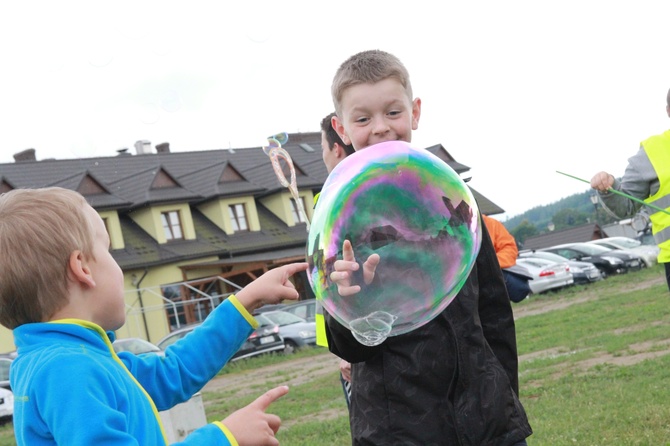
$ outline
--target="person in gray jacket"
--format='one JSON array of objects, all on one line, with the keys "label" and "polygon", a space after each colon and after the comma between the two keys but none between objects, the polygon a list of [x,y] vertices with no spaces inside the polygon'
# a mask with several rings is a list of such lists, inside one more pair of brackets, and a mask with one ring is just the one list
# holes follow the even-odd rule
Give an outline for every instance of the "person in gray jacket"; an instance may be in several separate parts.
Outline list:
[{"label": "person in gray jacket", "polygon": [[[670,289],[670,129],[660,134],[652,136],[641,142],[638,152],[628,159],[628,164],[622,177],[618,179],[611,174],[603,171],[596,173],[592,178],[590,183],[592,188],[598,191],[599,196],[603,204],[616,215],[621,218],[632,217],[644,206],[652,224],[652,231],[655,240],[660,249],[658,262],[664,264],[667,284]],[[637,201],[612,192],[612,190],[619,191],[638,199],[643,200],[646,206]],[[670,89],[666,97],[666,112],[670,118]]]}]

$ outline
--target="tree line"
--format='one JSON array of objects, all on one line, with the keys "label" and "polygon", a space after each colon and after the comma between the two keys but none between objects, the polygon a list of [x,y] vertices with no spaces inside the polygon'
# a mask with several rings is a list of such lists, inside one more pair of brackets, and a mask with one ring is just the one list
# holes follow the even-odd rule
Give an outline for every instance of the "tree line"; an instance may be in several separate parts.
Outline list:
[{"label": "tree line", "polygon": [[559,231],[573,226],[577,226],[589,223],[595,223],[601,226],[617,222],[619,220],[608,213],[599,201],[594,205],[591,199],[592,192],[590,189],[582,193],[574,194],[550,204],[535,207],[521,214],[509,219],[503,223],[508,230],[515,238],[518,244],[522,244],[527,238],[553,231]]}]

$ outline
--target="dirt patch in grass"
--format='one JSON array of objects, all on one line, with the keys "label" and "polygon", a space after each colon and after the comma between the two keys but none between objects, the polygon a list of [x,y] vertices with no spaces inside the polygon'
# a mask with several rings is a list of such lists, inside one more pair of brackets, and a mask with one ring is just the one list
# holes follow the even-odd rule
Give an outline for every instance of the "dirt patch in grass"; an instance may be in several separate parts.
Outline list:
[{"label": "dirt patch in grass", "polygon": [[[564,309],[572,305],[586,302],[596,300],[600,298],[595,292],[588,291],[581,294],[580,297],[572,297],[568,296],[560,299],[549,302],[543,300],[542,295],[529,297],[530,301],[526,304],[518,306],[513,305],[513,309],[515,320],[523,317],[541,314],[556,310]],[[632,280],[620,286],[622,291],[630,291],[646,289],[658,285],[665,284],[665,276],[660,276],[641,282]]]},{"label": "dirt patch in grass", "polygon": [[[664,340],[631,344],[625,352],[620,352],[614,355],[606,352],[595,352],[593,356],[585,360],[573,363],[565,364],[562,369],[556,372],[552,377],[556,379],[571,373],[583,373],[594,367],[607,364],[619,366],[630,366],[645,360],[656,358],[670,354],[670,338]],[[515,319],[535,315],[566,308],[572,305],[599,299],[598,295],[592,292],[587,292],[576,298],[565,297],[556,301],[544,302],[540,298],[523,306],[513,308]],[[579,353],[559,348],[554,348],[543,351],[533,352],[519,357],[520,364],[527,361],[569,355]],[[635,281],[628,282],[622,286],[622,290],[628,291],[641,290],[655,286],[665,284],[665,277],[661,276],[643,282]],[[621,334],[634,332],[649,327],[645,325],[634,325],[625,328],[614,330],[613,334]],[[662,322],[657,322],[652,325],[666,325]]]},{"label": "dirt patch in grass", "polygon": [[322,354],[293,360],[242,372],[218,376],[209,382],[203,389],[206,392],[210,391],[215,392],[225,391],[237,396],[244,396],[250,394],[260,394],[275,386],[285,385],[292,386],[306,383],[339,370],[339,358],[324,349]]}]

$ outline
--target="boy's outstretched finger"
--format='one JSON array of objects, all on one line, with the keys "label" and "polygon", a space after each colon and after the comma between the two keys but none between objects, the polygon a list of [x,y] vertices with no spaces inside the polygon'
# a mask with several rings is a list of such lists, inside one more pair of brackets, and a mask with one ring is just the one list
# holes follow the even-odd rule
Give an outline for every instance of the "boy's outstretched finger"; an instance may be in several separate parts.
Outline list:
[{"label": "boy's outstretched finger", "polygon": [[377,254],[372,254],[365,262],[363,266],[363,275],[365,284],[367,285],[371,284],[374,279],[376,269],[380,262],[380,256]]},{"label": "boy's outstretched finger", "polygon": [[275,388],[268,391],[264,394],[259,397],[253,402],[249,405],[255,407],[265,412],[270,405],[279,398],[285,395],[289,392],[288,386],[280,386]]},{"label": "boy's outstretched finger", "polygon": [[343,244],[343,260],[353,262],[355,261],[355,257],[352,244],[349,240],[345,240]]},{"label": "boy's outstretched finger", "polygon": [[286,265],[283,266],[284,270],[288,275],[289,277],[299,272],[307,270],[308,266],[308,262],[300,262],[298,263],[294,263]]}]

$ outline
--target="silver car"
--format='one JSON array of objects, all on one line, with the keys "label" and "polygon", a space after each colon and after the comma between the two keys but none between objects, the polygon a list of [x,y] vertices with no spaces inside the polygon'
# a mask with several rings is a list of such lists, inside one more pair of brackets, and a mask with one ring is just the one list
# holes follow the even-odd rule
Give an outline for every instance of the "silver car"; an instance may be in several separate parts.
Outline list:
[{"label": "silver car", "polygon": [[540,258],[560,263],[567,263],[570,268],[570,271],[573,275],[574,284],[586,284],[604,279],[599,269],[592,263],[567,259],[555,253],[543,251],[526,251],[518,253],[520,258]]},{"label": "silver car", "polygon": [[255,315],[256,320],[261,324],[275,324],[279,326],[279,334],[284,339],[285,347],[284,353],[290,354],[295,350],[302,347],[316,345],[316,326],[315,322],[309,322],[293,314],[280,310],[270,311]]},{"label": "silver car", "polygon": [[534,278],[528,282],[530,286],[532,294],[539,294],[551,290],[562,288],[573,284],[574,280],[567,262],[559,263],[539,258],[518,258],[517,264],[526,268]]},{"label": "silver car", "polygon": [[14,398],[13,393],[9,390],[4,388],[0,388],[0,420],[4,420],[13,417],[14,402]]},{"label": "silver car", "polygon": [[658,246],[643,245],[640,241],[627,237],[615,236],[617,237],[609,237],[590,241],[586,243],[595,244],[610,249],[614,250],[618,249],[640,257],[645,267],[650,267],[656,265],[659,252]]}]

